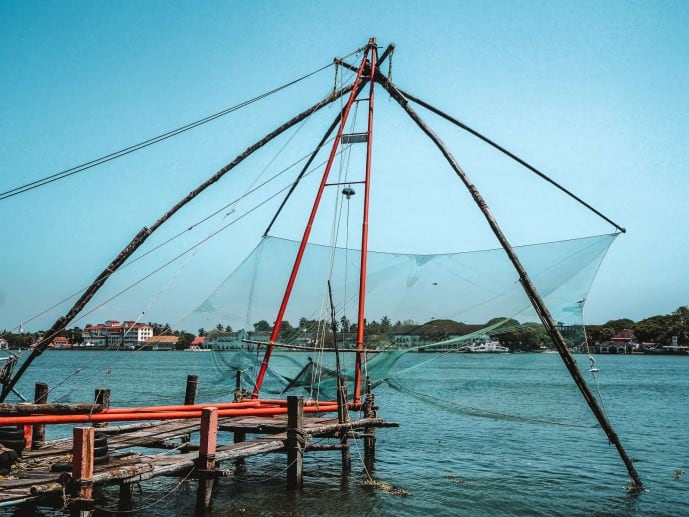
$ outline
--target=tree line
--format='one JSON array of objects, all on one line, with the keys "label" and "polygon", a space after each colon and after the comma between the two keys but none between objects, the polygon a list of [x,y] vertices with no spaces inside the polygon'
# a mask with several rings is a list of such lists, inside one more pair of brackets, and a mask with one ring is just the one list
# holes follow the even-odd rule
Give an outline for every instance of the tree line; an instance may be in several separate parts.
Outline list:
[{"label": "tree line", "polygon": [[[689,345],[689,307],[681,306],[670,314],[652,316],[636,322],[627,318],[612,320],[600,325],[586,325],[588,343],[605,342],[622,330],[632,329],[638,341],[666,345],[676,336],[680,345]],[[421,324],[409,320],[393,322],[385,315],[379,320],[365,320],[365,330],[366,342],[373,346],[390,346],[395,334],[417,334],[423,341],[441,341],[451,336],[466,335],[491,325],[504,318],[495,318],[483,324],[468,324],[451,320],[434,320]],[[507,320],[491,334],[512,350],[534,350],[550,341],[542,325],[535,323],[520,323],[515,320]],[[332,342],[331,322],[302,318],[295,327],[286,320],[282,322],[279,335],[280,340],[289,341],[314,332],[318,328],[325,328],[324,338],[327,344]],[[184,330],[173,330],[170,325],[150,322],[154,336],[165,335],[176,335],[179,339],[176,349],[184,349],[190,345],[196,335]],[[13,333],[5,330],[0,334],[11,349],[26,348],[37,341],[44,332]],[[210,331],[203,328],[198,329],[197,334],[212,339],[232,332],[232,326],[219,323]],[[562,329],[564,336],[573,347],[584,341],[580,325]],[[357,333],[357,324],[351,322],[343,315],[335,324],[338,333],[353,334]],[[63,331],[60,335],[66,337],[70,343],[82,343],[82,328],[76,327]],[[272,332],[272,326],[267,320],[260,320],[252,325],[255,332]]]}]

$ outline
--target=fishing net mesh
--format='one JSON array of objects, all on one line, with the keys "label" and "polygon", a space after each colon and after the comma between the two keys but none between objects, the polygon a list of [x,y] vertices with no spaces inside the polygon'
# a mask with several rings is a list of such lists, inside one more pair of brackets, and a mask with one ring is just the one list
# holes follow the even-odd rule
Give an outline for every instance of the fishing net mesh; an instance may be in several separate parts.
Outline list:
[{"label": "fishing net mesh", "polygon": [[[500,351],[503,346],[513,351],[542,349],[549,341],[523,289],[513,266],[502,249],[469,252],[433,254],[429,255],[367,252],[367,262],[365,348],[381,351],[367,354],[365,370],[374,385],[396,375],[395,366],[401,356],[411,351]],[[360,250],[308,243],[287,305],[279,338],[279,345],[293,345],[293,349],[277,348],[272,358],[263,391],[273,393],[307,389],[310,395],[333,395],[335,366],[333,347],[337,340],[342,373],[351,377],[354,363],[355,333],[359,300]],[[298,241],[268,236],[251,253],[191,315],[199,324],[219,322],[241,331],[230,334],[220,332],[208,337],[210,345],[218,349],[244,350],[245,354],[233,354],[230,367],[242,371],[245,385],[252,385],[262,353],[256,342],[267,342],[300,245]],[[582,311],[591,283],[615,235],[611,234],[517,247],[515,251],[571,346],[581,346],[584,340]],[[330,293],[333,301],[337,332],[333,338]]]}]

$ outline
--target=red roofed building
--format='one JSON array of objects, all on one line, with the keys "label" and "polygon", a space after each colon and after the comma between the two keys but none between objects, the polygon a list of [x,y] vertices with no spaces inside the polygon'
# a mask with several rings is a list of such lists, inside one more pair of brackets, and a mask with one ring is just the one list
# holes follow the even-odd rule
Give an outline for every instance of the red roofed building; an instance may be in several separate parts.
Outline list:
[{"label": "red roofed building", "polygon": [[96,325],[87,325],[82,332],[82,337],[85,344],[89,344],[97,347],[118,348],[126,348],[137,347],[153,336],[153,329],[150,325],[136,322],[131,320],[126,321],[122,324],[116,320],[109,320],[104,323]]},{"label": "red roofed building", "polygon": [[599,345],[599,353],[620,354],[631,353],[636,348],[638,348],[637,340],[633,330],[629,329],[624,329],[616,334],[608,341],[604,342]]}]

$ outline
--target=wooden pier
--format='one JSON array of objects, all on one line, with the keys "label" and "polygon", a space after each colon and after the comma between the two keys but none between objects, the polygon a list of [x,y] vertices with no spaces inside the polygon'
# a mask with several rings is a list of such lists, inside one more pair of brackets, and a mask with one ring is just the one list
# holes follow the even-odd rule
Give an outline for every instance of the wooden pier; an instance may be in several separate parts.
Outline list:
[{"label": "wooden pier", "polygon": [[[0,507],[49,501],[88,515],[93,508],[93,488],[111,485],[120,485],[120,509],[132,508],[132,484],[160,476],[189,476],[198,480],[197,509],[201,511],[210,509],[214,478],[244,473],[247,458],[270,453],[287,454],[287,488],[298,489],[303,485],[303,454],[314,451],[342,451],[342,465],[347,469],[349,458],[349,439],[364,440],[365,461],[373,461],[375,449],[375,429],[381,427],[398,427],[396,423],[386,422],[376,416],[371,397],[362,418],[341,421],[341,417],[315,413],[304,414],[304,400],[300,397],[287,397],[287,415],[219,417],[219,410],[210,404],[202,412],[200,419],[148,421],[101,427],[74,427],[72,438],[36,442],[31,450],[29,443],[7,477],[0,477]],[[199,443],[190,440],[191,433],[198,433]],[[32,430],[26,425],[25,436]],[[317,437],[318,444],[311,443]]]}]

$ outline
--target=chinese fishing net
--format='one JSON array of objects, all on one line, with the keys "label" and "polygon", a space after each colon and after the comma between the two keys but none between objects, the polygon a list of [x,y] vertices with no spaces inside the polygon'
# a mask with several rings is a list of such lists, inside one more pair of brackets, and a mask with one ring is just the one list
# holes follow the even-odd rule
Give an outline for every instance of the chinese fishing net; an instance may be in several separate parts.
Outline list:
[{"label": "chinese fishing net", "polygon": [[[503,249],[427,255],[372,252],[367,253],[367,268],[365,349],[379,351],[366,353],[365,373],[374,385],[398,376],[396,365],[403,355],[412,352],[444,352],[499,351],[536,351],[545,349],[549,341]],[[334,396],[336,365],[334,343],[337,339],[341,373],[351,380],[353,372],[359,275],[361,264],[360,250],[310,244],[306,247],[286,310],[278,342],[261,392],[277,395],[297,391],[312,397]],[[195,311],[195,316],[243,330],[235,333],[212,332],[206,343],[215,349],[234,350],[234,354],[218,354],[218,358],[233,370],[242,372],[242,385],[252,387],[270,334],[300,242],[274,237],[264,237],[252,252]],[[515,251],[572,348],[583,346],[582,308],[594,276],[615,234],[516,247]],[[328,281],[331,286],[337,332],[333,335]]]}]

